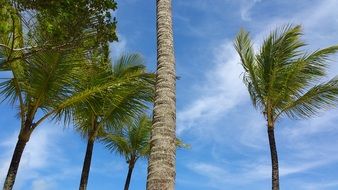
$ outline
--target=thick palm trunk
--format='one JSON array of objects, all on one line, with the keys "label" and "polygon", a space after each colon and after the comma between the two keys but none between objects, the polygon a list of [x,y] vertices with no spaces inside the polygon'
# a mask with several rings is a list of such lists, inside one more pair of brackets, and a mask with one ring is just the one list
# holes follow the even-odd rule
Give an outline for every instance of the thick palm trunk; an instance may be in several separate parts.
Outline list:
[{"label": "thick palm trunk", "polygon": [[175,63],[173,43],[172,18],[171,8],[171,0],[156,0],[157,34],[157,70],[155,96],[153,118],[151,141],[151,151],[149,159],[147,182],[147,190],[173,190],[175,185],[175,153],[176,149],[175,145],[176,111],[176,97],[175,92],[176,84]]},{"label": "thick palm trunk", "polygon": [[272,126],[268,126],[268,133],[270,149],[271,156],[272,168],[272,190],[279,190],[279,175],[278,158],[277,151],[274,134],[274,129],[273,124]]},{"label": "thick palm trunk", "polygon": [[29,141],[31,133],[30,126],[28,123],[27,127],[23,128],[20,132],[18,139],[11,161],[6,178],[4,184],[3,190],[12,190],[12,189],[14,185],[17,173],[21,159],[23,153],[27,142]]},{"label": "thick palm trunk", "polygon": [[127,176],[124,188],[124,190],[128,190],[129,189],[129,185],[131,180],[132,173],[134,168],[134,164],[133,163],[129,163],[129,167]]},{"label": "thick palm trunk", "polygon": [[88,181],[88,178],[90,170],[91,161],[93,149],[94,143],[94,139],[90,138],[88,138],[87,146],[86,151],[85,157],[83,165],[82,173],[81,176],[80,185],[79,189],[82,190],[86,190]]}]

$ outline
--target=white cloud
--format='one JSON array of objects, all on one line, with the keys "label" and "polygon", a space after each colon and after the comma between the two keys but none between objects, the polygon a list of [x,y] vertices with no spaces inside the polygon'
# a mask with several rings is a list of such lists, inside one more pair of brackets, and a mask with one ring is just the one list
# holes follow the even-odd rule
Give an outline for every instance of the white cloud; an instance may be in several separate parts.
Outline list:
[{"label": "white cloud", "polygon": [[329,181],[325,180],[326,181],[317,182],[305,183],[301,184],[304,189],[305,190],[319,190],[328,188],[333,189],[331,188],[336,187],[335,190],[338,186],[338,181],[336,180]]},{"label": "white cloud", "polygon": [[[34,131],[29,142],[27,144],[21,159],[20,165],[18,171],[15,185],[15,189],[27,189],[27,186],[22,185],[26,184],[31,181],[33,182],[33,187],[44,182],[39,179],[40,177],[39,170],[47,168],[51,166],[56,163],[61,162],[63,158],[62,154],[61,147],[59,147],[57,142],[61,139],[62,135],[62,130],[57,126],[49,127],[51,126],[41,126],[35,131]],[[12,156],[17,139],[18,131],[15,132],[1,143],[0,147],[2,154],[0,158],[0,187],[3,183],[9,166],[10,160]],[[50,189],[48,188],[42,188],[45,189]]]},{"label": "white cloud", "polygon": [[[209,186],[216,187],[221,187],[226,184],[237,185],[250,184],[258,181],[265,180],[269,180],[271,177],[271,165],[265,164],[261,161],[255,161],[251,160],[246,162],[231,162],[231,165],[222,163],[221,165],[214,162],[213,163],[201,162],[195,162],[188,164],[188,168],[198,174],[207,177],[207,181]],[[303,173],[316,168],[326,165],[331,164],[334,160],[328,158],[321,160],[312,160],[312,162],[302,162],[300,161],[295,164],[280,163],[280,177],[283,178],[292,175],[292,174]]]},{"label": "white cloud", "polygon": [[37,179],[33,181],[32,185],[32,189],[37,190],[49,190],[56,189],[55,186],[55,184],[53,182],[42,179]]},{"label": "white cloud", "polygon": [[302,21],[305,26],[309,28],[318,28],[319,25],[333,25],[338,23],[338,20],[336,16],[338,16],[337,8],[338,6],[338,1],[334,0],[325,0],[323,1],[318,1],[318,3],[314,5],[314,9],[306,9],[305,11],[301,12],[297,15],[296,16],[295,20]]},{"label": "white cloud", "polygon": [[282,132],[284,136],[286,136],[291,139],[295,139],[306,138],[314,134],[323,133],[333,131],[337,131],[338,127],[336,126],[337,118],[337,114],[335,110],[331,110],[331,111],[320,117],[315,117],[311,119],[298,121],[293,123],[294,126],[281,126],[286,128],[282,131]]},{"label": "white cloud", "polygon": [[240,13],[242,20],[247,21],[251,21],[251,12],[250,12],[251,10],[255,5],[256,4],[262,1],[260,0],[241,0]]},{"label": "white cloud", "polygon": [[112,59],[115,59],[120,56],[126,51],[127,45],[127,40],[123,35],[119,34],[118,33],[118,37],[119,41],[118,42],[114,42],[110,44],[110,55]]},{"label": "white cloud", "polygon": [[217,67],[214,68],[206,74],[206,82],[197,93],[201,94],[201,97],[197,99],[190,105],[186,108],[178,111],[178,134],[192,127],[192,126],[196,127],[198,123],[207,121],[209,122],[216,119],[230,109],[231,109],[239,103],[246,100],[246,90],[241,80],[242,67],[239,63],[239,59],[233,47],[232,42],[227,40],[220,47],[215,50],[215,58],[213,61]]}]

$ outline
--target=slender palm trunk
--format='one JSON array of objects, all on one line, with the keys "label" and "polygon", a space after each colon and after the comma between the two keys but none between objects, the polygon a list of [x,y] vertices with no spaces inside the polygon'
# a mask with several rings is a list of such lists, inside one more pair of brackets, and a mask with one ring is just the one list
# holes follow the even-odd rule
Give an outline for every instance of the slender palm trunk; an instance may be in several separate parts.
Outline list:
[{"label": "slender palm trunk", "polygon": [[99,129],[99,124],[97,121],[97,116],[96,118],[93,114],[92,121],[92,125],[91,123],[92,130],[89,132],[88,137],[86,152],[82,170],[80,183],[79,190],[86,190],[87,188],[88,181],[91,163],[92,156],[93,152],[94,143]]},{"label": "slender palm trunk", "polygon": [[151,136],[151,151],[149,159],[147,182],[147,190],[173,190],[175,186],[175,162],[176,152],[175,142],[176,138],[175,134],[176,122],[176,96],[175,92],[176,84],[175,63],[173,43],[172,16],[171,9],[172,9],[171,0],[157,0],[156,3],[157,31],[157,70],[155,96],[153,118],[153,122]]},{"label": "slender palm trunk", "polygon": [[268,133],[270,149],[271,156],[272,168],[272,190],[279,190],[279,176],[278,159],[277,150],[275,141],[274,132],[274,126],[272,125],[270,126],[268,126]]},{"label": "slender palm trunk", "polygon": [[27,142],[29,141],[32,130],[31,132],[30,128],[31,124],[27,124],[20,132],[18,139],[12,158],[8,171],[6,178],[4,183],[3,190],[12,190],[12,189],[14,185],[17,173],[21,159],[23,153]]},{"label": "slender palm trunk", "polygon": [[127,176],[124,188],[124,190],[128,190],[129,189],[129,185],[131,180],[132,173],[134,168],[134,163],[133,162],[129,162],[129,167]]},{"label": "slender palm trunk", "polygon": [[88,139],[86,151],[85,158],[84,160],[82,172],[81,176],[80,187],[79,189],[81,190],[85,190],[87,188],[88,178],[90,170],[91,161],[92,155],[93,150],[94,142],[92,139]]},{"label": "slender palm trunk", "polygon": [[79,189],[82,190],[86,190],[87,186],[88,180],[90,169],[91,162],[93,149],[94,145],[94,139],[90,138],[88,138],[86,152],[84,161],[82,171],[80,183],[80,185]]}]

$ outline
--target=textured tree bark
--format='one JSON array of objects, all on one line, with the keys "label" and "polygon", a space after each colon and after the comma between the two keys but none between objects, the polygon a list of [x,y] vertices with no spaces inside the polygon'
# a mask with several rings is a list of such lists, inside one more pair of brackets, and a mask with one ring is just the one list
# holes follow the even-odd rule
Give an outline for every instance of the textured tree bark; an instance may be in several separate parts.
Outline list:
[{"label": "textured tree bark", "polygon": [[85,157],[84,161],[83,166],[81,177],[80,185],[79,189],[82,190],[86,190],[88,181],[88,178],[90,170],[91,161],[93,149],[94,143],[94,139],[90,138],[88,138],[87,146],[86,151]]},{"label": "textured tree bark", "polygon": [[134,163],[131,163],[130,161],[129,166],[128,172],[124,188],[124,190],[128,190],[129,189],[129,185],[131,180],[132,173],[134,168]]},{"label": "textured tree bark", "polygon": [[279,175],[278,158],[277,151],[274,134],[274,126],[272,125],[270,126],[268,126],[268,133],[270,149],[271,156],[272,168],[272,190],[279,190]]},{"label": "textured tree bark", "polygon": [[174,55],[173,38],[171,4],[171,0],[156,0],[157,34],[157,70],[155,96],[153,118],[152,132],[150,144],[151,144],[151,151],[149,159],[147,182],[147,190],[173,190],[175,187],[175,164],[176,150],[175,143],[176,135],[175,137],[176,123],[176,96],[175,92],[176,86],[175,60]]},{"label": "textured tree bark", "polygon": [[27,124],[20,132],[18,139],[12,158],[8,171],[6,178],[4,183],[3,190],[12,190],[12,189],[14,185],[17,173],[22,155],[23,153],[27,142],[29,141],[32,130],[31,132],[30,128],[31,124]]}]

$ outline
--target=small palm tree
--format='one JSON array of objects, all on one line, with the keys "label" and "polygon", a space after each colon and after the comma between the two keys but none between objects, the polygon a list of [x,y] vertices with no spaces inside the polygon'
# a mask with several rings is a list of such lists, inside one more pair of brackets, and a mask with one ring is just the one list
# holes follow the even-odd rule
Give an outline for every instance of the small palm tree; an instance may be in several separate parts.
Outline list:
[{"label": "small palm tree", "polygon": [[[79,105],[75,106],[73,115],[76,128],[87,140],[87,147],[83,165],[79,189],[84,190],[87,188],[89,174],[94,143],[103,133],[107,129],[112,128],[116,129],[121,127],[124,123],[128,121],[136,114],[143,112],[147,107],[146,103],[152,101],[153,95],[154,75],[146,72],[143,60],[138,54],[131,54],[120,57],[112,66],[109,61],[107,62],[95,62],[87,68],[79,85],[84,87],[95,85],[111,81],[115,81],[118,85],[117,88],[110,89],[105,93]],[[90,78],[86,77],[90,74]]]},{"label": "small palm tree", "polygon": [[[116,153],[121,155],[121,156],[125,157],[127,163],[129,167],[127,177],[125,183],[124,190],[128,190],[133,170],[137,160],[140,158],[149,158],[150,152],[150,138],[152,121],[150,117],[144,114],[143,114],[136,117],[132,122],[128,122],[122,129],[111,128],[116,130],[111,131],[107,131],[101,140],[106,146],[109,150]],[[183,143],[181,139],[176,139],[176,148],[189,148],[190,145]]]},{"label": "small palm tree", "polygon": [[151,128],[151,119],[145,115],[140,115],[135,121],[119,130],[111,133],[106,134],[102,140],[108,149],[125,157],[127,163],[129,167],[127,177],[125,183],[124,190],[128,190],[133,170],[137,160],[140,158],[146,158],[149,156],[150,148],[149,144]]},{"label": "small palm tree", "polygon": [[292,118],[309,118],[321,111],[330,108],[337,102],[338,94],[338,81],[336,78],[324,83],[319,82],[326,74],[328,56],[338,51],[338,46],[333,46],[308,53],[301,51],[305,44],[300,38],[302,35],[300,25],[294,26],[290,25],[273,31],[264,41],[258,53],[255,54],[252,45],[249,34],[243,30],[240,31],[235,40],[234,45],[240,57],[242,65],[244,69],[243,80],[249,91],[254,107],[260,109],[267,121],[267,128],[271,155],[272,167],[272,190],[279,190],[279,180],[278,159],[274,133],[275,123],[280,117],[285,116]]}]

